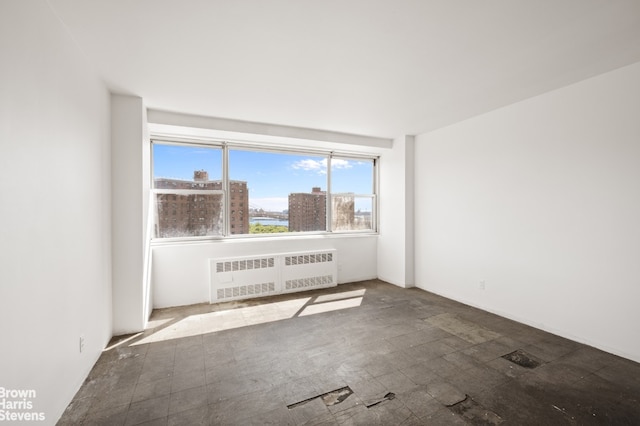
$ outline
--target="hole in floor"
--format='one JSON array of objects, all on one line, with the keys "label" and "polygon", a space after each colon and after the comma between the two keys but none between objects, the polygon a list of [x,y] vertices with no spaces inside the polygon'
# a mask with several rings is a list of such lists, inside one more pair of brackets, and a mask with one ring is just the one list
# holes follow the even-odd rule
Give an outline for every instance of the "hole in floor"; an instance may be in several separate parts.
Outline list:
[{"label": "hole in floor", "polygon": [[323,394],[320,397],[326,406],[332,406],[338,404],[342,402],[352,394],[354,393],[348,386],[343,388]]},{"label": "hole in floor", "polygon": [[365,406],[368,408],[370,408],[379,404],[387,400],[391,400],[395,399],[395,393],[391,392],[386,393],[383,398],[367,405]]},{"label": "hole in floor", "polygon": [[287,406],[288,409],[292,409],[305,404],[315,399],[320,398],[326,406],[332,406],[340,403],[347,399],[353,392],[350,387],[346,386],[346,387],[341,388],[322,394],[291,404]]},{"label": "hole in floor", "polygon": [[461,416],[472,424],[475,425],[497,425],[503,422],[503,419],[495,413],[485,408],[469,396],[467,394],[465,399],[455,404],[448,406],[450,410]]},{"label": "hole in floor", "polygon": [[525,368],[529,368],[530,369],[538,367],[542,363],[534,357],[521,350],[517,350],[501,357]]}]

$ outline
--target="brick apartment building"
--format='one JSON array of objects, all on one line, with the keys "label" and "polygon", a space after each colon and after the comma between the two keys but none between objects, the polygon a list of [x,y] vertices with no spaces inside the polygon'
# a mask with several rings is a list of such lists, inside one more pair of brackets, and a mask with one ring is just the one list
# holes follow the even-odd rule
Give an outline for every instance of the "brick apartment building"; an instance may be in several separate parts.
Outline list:
[{"label": "brick apartment building", "polygon": [[326,191],[322,191],[320,187],[313,187],[311,193],[291,193],[288,198],[289,220],[289,232],[295,232],[322,231],[326,230]]},{"label": "brick apartment building", "polygon": [[[311,193],[293,193],[289,194],[289,232],[322,231],[326,230],[326,192],[321,190],[319,187],[313,187]],[[342,194],[333,199],[332,206],[332,229],[338,231],[344,230],[365,229],[371,229],[371,216],[369,212],[355,214],[355,196],[352,194]]]},{"label": "brick apartment building", "polygon": [[[156,237],[169,237],[219,235],[223,232],[223,194],[156,194],[157,208]],[[249,207],[247,183],[243,181],[230,181],[229,201],[230,205],[230,234],[242,234],[249,233]],[[222,182],[218,180],[209,181],[207,172],[203,170],[196,170],[192,181],[176,179],[160,178],[155,179],[155,189],[182,190],[222,190]]]}]

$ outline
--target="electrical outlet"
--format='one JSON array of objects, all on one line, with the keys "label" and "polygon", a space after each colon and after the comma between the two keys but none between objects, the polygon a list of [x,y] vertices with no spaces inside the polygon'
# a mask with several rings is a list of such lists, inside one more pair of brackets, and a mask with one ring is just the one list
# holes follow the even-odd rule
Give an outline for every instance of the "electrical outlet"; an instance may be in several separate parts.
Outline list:
[{"label": "electrical outlet", "polygon": [[85,341],[84,336],[81,335],[79,338],[79,352],[82,353],[84,349],[84,347]]},{"label": "electrical outlet", "polygon": [[483,280],[479,282],[479,289],[484,290],[485,290],[486,284],[487,283]]}]

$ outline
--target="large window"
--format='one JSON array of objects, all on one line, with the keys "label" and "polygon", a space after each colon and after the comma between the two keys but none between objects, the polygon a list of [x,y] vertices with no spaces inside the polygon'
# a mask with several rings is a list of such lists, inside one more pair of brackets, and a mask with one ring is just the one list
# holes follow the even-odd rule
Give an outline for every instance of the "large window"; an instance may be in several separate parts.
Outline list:
[{"label": "large window", "polygon": [[220,142],[199,144],[155,140],[153,144],[153,188],[155,204],[155,238],[220,237],[259,234],[314,232],[372,232],[376,230],[376,200],[375,189],[376,157],[347,156],[331,153],[265,149],[261,147]]}]

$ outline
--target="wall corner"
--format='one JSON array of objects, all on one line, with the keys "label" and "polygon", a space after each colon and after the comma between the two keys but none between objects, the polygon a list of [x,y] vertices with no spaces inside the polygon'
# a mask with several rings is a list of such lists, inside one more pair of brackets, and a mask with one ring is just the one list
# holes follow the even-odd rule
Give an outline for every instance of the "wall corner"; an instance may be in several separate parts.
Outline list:
[{"label": "wall corner", "polygon": [[144,193],[145,184],[148,189],[148,168],[143,165],[150,160],[145,158],[145,137],[146,133],[145,110],[142,98],[133,96],[111,94],[111,158],[112,234],[112,271],[113,335],[142,331],[145,325],[145,247],[144,243],[146,220],[145,208],[148,208]]}]

